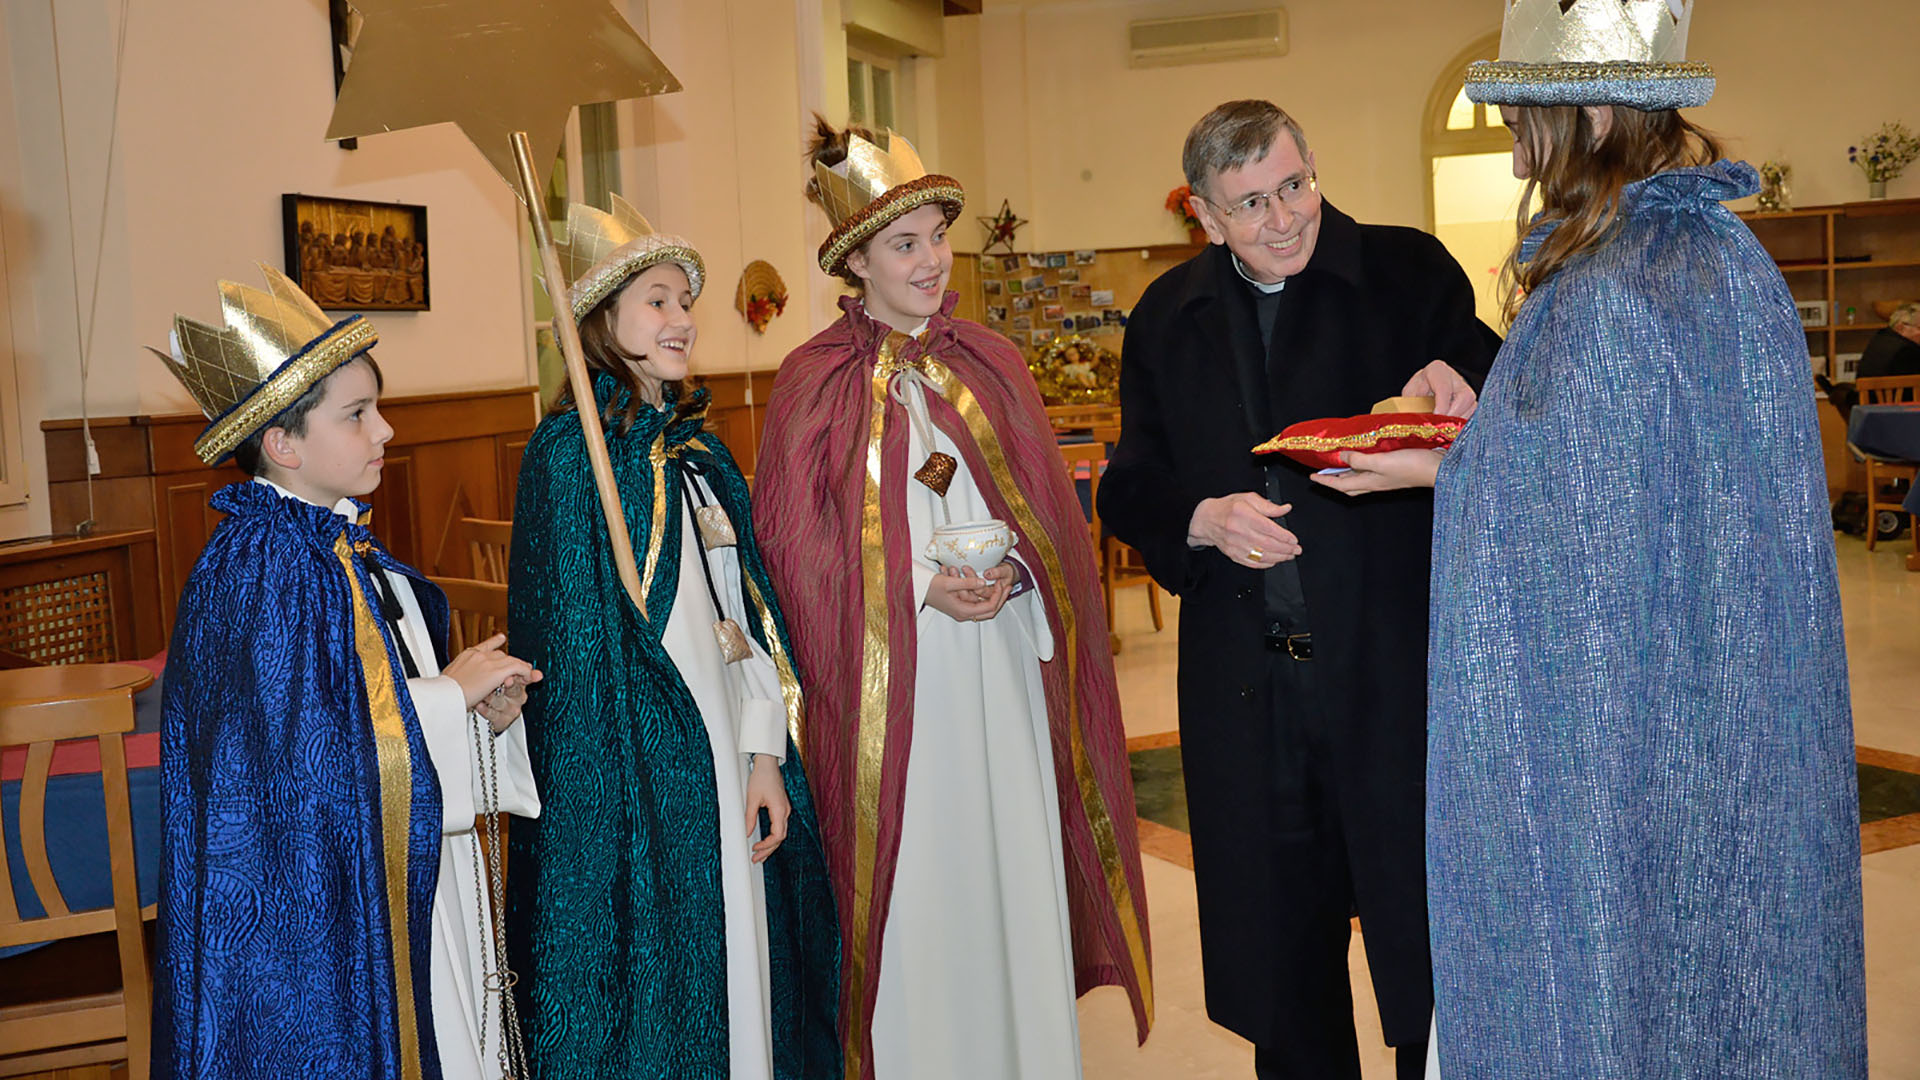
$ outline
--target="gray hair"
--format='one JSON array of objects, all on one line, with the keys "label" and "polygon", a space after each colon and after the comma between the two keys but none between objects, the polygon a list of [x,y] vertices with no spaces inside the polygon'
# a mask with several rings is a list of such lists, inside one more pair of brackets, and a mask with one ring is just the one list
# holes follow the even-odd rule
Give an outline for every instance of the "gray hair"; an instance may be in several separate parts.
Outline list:
[{"label": "gray hair", "polygon": [[1203,188],[1213,176],[1264,159],[1282,129],[1291,134],[1303,158],[1309,154],[1307,140],[1301,127],[1290,115],[1268,100],[1245,99],[1222,103],[1200,119],[1189,132],[1183,148],[1182,162],[1187,184],[1204,198]]},{"label": "gray hair", "polygon": [[1895,310],[1889,318],[1889,325],[1897,329],[1904,326],[1909,327],[1920,328],[1920,301],[1905,304]]}]

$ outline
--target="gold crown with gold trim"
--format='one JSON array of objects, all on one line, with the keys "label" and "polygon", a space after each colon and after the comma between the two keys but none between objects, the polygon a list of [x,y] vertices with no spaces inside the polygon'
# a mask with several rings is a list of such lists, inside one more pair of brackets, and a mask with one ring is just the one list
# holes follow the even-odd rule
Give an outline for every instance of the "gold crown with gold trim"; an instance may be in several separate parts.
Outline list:
[{"label": "gold crown with gold trim", "polygon": [[373,325],[357,314],[335,323],[286,274],[262,262],[268,292],[229,281],[219,282],[224,328],[216,328],[176,314],[170,338],[171,355],[152,348],[212,421],[195,442],[195,454],[209,465],[217,465],[250,436],[263,429],[317,383],[378,341]]},{"label": "gold crown with gold trim", "polygon": [[569,206],[566,239],[557,243],[565,275],[571,283],[566,296],[577,321],[636,274],[663,262],[675,262],[686,272],[693,297],[697,299],[703,288],[705,270],[703,258],[685,239],[656,232],[639,211],[617,195],[611,195],[609,213],[578,203]]},{"label": "gold crown with gold trim", "polygon": [[1475,102],[1516,106],[1623,105],[1649,111],[1699,106],[1710,100],[1716,84],[1711,66],[1685,58],[1695,0],[1503,0],[1505,14],[1499,60],[1475,62],[1466,75],[1466,93]]},{"label": "gold crown with gold trim", "polygon": [[858,135],[849,134],[847,158],[831,167],[816,161],[815,174],[821,201],[834,228],[819,250],[819,264],[827,273],[838,275],[844,270],[846,256],[900,216],[927,204],[940,204],[949,225],[964,208],[965,192],[954,178],[928,173],[916,149],[899,133],[887,131],[885,149]]}]

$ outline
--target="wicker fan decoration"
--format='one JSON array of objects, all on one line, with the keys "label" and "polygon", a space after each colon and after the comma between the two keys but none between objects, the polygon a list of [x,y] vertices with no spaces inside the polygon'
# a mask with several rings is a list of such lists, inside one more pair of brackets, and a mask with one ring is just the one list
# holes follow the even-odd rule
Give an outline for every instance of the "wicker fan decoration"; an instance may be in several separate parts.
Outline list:
[{"label": "wicker fan decoration", "polygon": [[1086,337],[1076,334],[1054,338],[1029,361],[1028,367],[1047,405],[1115,404],[1117,399],[1120,360],[1117,355]]},{"label": "wicker fan decoration", "polygon": [[764,333],[772,319],[783,313],[788,300],[788,291],[777,270],[765,260],[755,260],[745,267],[736,292],[735,306],[758,333]]}]

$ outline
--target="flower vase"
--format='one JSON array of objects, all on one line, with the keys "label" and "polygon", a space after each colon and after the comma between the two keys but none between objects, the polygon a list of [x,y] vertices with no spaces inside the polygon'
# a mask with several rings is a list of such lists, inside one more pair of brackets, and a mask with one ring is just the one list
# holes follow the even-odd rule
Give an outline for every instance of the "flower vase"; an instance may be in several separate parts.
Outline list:
[{"label": "flower vase", "polygon": [[1201,226],[1195,225],[1188,228],[1189,243],[1196,246],[1205,246],[1208,242],[1207,234]]},{"label": "flower vase", "polygon": [[1869,182],[1869,199],[1876,200],[1884,199],[1887,197],[1886,188],[1886,181],[1882,180],[1874,180]]}]

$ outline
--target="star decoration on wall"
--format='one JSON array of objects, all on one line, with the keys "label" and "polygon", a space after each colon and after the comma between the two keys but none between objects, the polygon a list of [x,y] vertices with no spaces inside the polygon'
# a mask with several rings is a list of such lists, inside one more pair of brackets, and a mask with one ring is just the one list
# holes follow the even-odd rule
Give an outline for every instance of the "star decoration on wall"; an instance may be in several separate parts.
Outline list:
[{"label": "star decoration on wall", "polygon": [[366,19],[325,137],[329,139],[363,136],[445,122],[455,122],[511,187],[517,174],[509,138],[514,131],[526,131],[543,186],[556,157],[570,112],[574,106],[675,92],[682,85],[607,0],[353,0]]},{"label": "star decoration on wall", "polygon": [[1006,252],[1011,253],[1016,230],[1028,221],[1021,219],[1011,210],[1009,200],[1003,199],[1002,206],[995,215],[977,217],[988,233],[982,251],[991,251],[996,245],[1003,246]]}]

